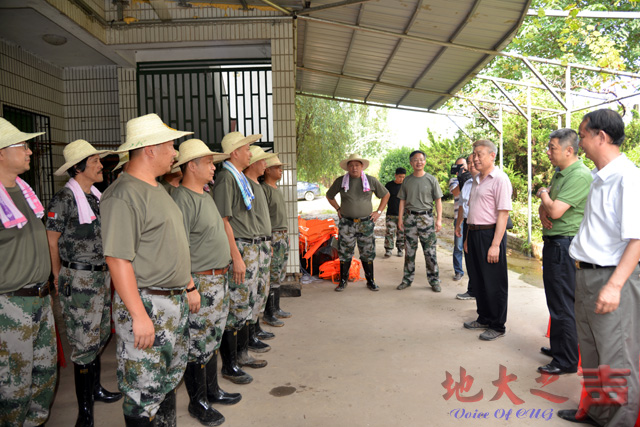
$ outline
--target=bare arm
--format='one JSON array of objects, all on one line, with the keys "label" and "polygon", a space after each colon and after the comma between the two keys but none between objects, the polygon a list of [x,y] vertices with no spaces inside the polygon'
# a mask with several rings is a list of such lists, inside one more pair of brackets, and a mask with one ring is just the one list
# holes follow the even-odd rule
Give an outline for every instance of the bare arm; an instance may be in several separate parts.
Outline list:
[{"label": "bare arm", "polygon": [[542,204],[540,204],[539,209],[539,215],[542,226],[547,229],[551,229],[553,225],[551,221],[549,219],[549,214],[546,210]]},{"label": "bare arm", "polygon": [[378,208],[377,211],[373,211],[370,215],[370,217],[374,222],[382,215],[377,212],[382,212],[385,208],[387,204],[390,197],[390,193],[387,193],[381,200]]},{"label": "bare arm", "polygon": [[458,213],[455,224],[455,235],[458,237],[462,237],[462,233],[461,224],[462,224],[464,219],[463,208],[464,207],[460,206],[458,208]]},{"label": "bare arm", "polygon": [[246,266],[238,249],[235,242],[235,238],[234,233],[229,221],[229,217],[224,217],[223,220],[224,224],[224,228],[227,235],[231,253],[233,268],[233,277],[234,281],[238,284],[244,283],[246,270]]},{"label": "bare arm", "polygon": [[138,288],[133,267],[131,262],[127,260],[107,256],[106,261],[116,290],[131,315],[133,322],[134,346],[139,349],[145,349],[149,348],[153,345],[155,338],[155,328],[153,323],[146,311],[141,299]]},{"label": "bare arm", "polygon": [[506,230],[506,227],[509,214],[509,211],[505,210],[499,210],[492,243],[488,251],[487,260],[488,263],[497,263],[499,259],[500,251],[500,244]]},{"label": "bare arm", "polygon": [[56,294],[58,293],[58,282],[59,274],[61,267],[61,262],[59,254],[59,248],[58,243],[62,233],[54,231],[48,230],[46,232],[49,246],[52,269],[53,278]]},{"label": "bare arm", "polygon": [[331,206],[335,209],[336,209],[339,219],[341,219],[342,218],[340,206],[335,199],[333,199],[327,198],[327,200]]},{"label": "bare arm", "polygon": [[557,219],[561,217],[570,207],[570,205],[566,203],[559,200],[552,200],[549,195],[547,188],[542,187],[538,191],[537,196],[541,199],[541,204],[552,219]]},{"label": "bare arm", "polygon": [[637,266],[640,259],[640,240],[636,239],[631,239],[627,245],[619,263],[607,282],[600,291],[596,302],[595,313],[600,314],[604,314],[615,311],[619,307],[621,290]]},{"label": "bare arm", "polygon": [[442,226],[442,202],[441,198],[437,198],[435,202],[436,208],[436,212],[437,216],[435,224],[435,231],[438,232],[441,230]]},{"label": "bare arm", "polygon": [[404,230],[404,223],[403,223],[405,204],[405,200],[400,198],[399,203],[399,210],[398,223],[398,227],[400,230]]}]

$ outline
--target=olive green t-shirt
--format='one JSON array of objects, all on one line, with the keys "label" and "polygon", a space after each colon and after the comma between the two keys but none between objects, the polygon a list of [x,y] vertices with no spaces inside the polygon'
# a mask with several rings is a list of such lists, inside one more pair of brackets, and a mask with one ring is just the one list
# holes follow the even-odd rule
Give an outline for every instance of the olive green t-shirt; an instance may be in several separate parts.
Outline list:
[{"label": "olive green t-shirt", "polygon": [[153,287],[172,288],[186,287],[190,280],[190,258],[188,241],[185,232],[182,213],[162,185],[153,186],[126,173],[121,174],[117,180],[106,189],[101,200],[102,231],[104,255],[131,261],[139,288]]},{"label": "olive green t-shirt", "polygon": [[548,218],[553,224],[551,229],[543,228],[543,236],[575,236],[577,233],[584,215],[584,210],[590,188],[591,183],[593,179],[590,171],[580,158],[579,160],[562,170],[557,169],[552,179],[549,188],[549,195],[552,200],[559,200],[569,205],[569,209],[558,219]]},{"label": "olive green t-shirt", "polygon": [[405,209],[416,211],[432,210],[434,201],[443,197],[443,193],[435,177],[425,172],[424,176],[418,177],[412,174],[406,177],[402,184],[401,188],[398,194],[398,198],[405,201]]},{"label": "olive green t-shirt", "polygon": [[231,261],[229,242],[224,229],[224,224],[213,200],[208,192],[199,194],[181,185],[173,191],[171,196],[182,212],[185,231],[188,237],[191,260],[191,272],[199,272],[211,269],[225,268]]},{"label": "olive green t-shirt", "polygon": [[252,214],[255,218],[255,222],[257,227],[257,234],[253,237],[271,236],[271,231],[272,229],[269,211],[269,207],[267,201],[264,191],[261,185],[248,178],[252,188],[255,198],[253,202]]},{"label": "olive green t-shirt", "polygon": [[287,230],[287,217],[285,201],[281,190],[273,187],[263,182],[262,184],[261,184],[265,194],[269,208],[269,214],[271,222],[271,231],[278,231]]},{"label": "olive green t-shirt", "polygon": [[213,196],[215,203],[222,218],[228,217],[235,238],[241,238],[252,239],[258,236],[257,227],[255,223],[255,218],[247,208],[242,197],[241,191],[231,172],[224,169],[217,174],[213,188]]},{"label": "olive green t-shirt", "polygon": [[341,209],[341,216],[348,218],[361,218],[369,216],[373,212],[372,199],[373,192],[379,198],[384,197],[389,191],[374,177],[366,175],[371,191],[363,192],[362,179],[349,177],[349,189],[346,193],[341,186],[342,185],[343,175],[335,180],[329,189],[326,194],[327,199],[334,199],[337,194],[340,194],[341,201],[340,205]]},{"label": "olive green t-shirt", "polygon": [[159,182],[169,195],[171,195],[176,188],[167,181],[163,179],[162,178]]},{"label": "olive green t-shirt", "polygon": [[17,186],[6,189],[17,208],[26,218],[28,222],[21,228],[16,227],[6,229],[0,221],[0,294],[17,290],[34,283],[46,281],[50,275],[51,265],[48,243],[44,224],[33,212],[24,197],[20,188]]}]

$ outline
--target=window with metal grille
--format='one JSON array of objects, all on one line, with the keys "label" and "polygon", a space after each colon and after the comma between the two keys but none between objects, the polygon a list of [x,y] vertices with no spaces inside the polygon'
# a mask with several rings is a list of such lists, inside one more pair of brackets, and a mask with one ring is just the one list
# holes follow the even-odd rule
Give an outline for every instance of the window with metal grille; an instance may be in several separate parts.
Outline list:
[{"label": "window with metal grille", "polygon": [[229,132],[238,131],[246,135],[259,133],[264,135],[258,144],[268,151],[273,151],[272,79],[270,62],[250,60],[231,63],[208,60],[193,61],[137,63],[138,105],[140,114],[156,113],[171,127],[182,130],[193,131],[194,135],[186,138],[197,138],[203,140],[212,150],[221,152],[221,139]]},{"label": "window with metal grille", "polygon": [[20,176],[33,188],[44,206],[47,206],[55,191],[55,186],[53,172],[53,158],[51,138],[50,117],[9,106],[3,105],[3,117],[17,127],[20,131],[29,133],[44,132],[46,133],[28,141],[32,153],[30,165],[30,169]]}]

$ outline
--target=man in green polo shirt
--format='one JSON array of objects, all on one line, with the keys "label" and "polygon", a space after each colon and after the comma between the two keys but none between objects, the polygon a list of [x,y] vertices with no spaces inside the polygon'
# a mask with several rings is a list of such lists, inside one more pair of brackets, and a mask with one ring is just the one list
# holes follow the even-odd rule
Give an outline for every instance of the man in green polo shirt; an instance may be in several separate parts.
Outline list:
[{"label": "man in green polo shirt", "polygon": [[[326,193],[326,197],[330,204],[337,210],[339,219],[339,231],[338,248],[340,263],[340,281],[335,290],[339,292],[344,290],[347,284],[350,266],[357,241],[360,257],[367,282],[367,287],[374,292],[380,290],[374,281],[373,268],[373,261],[375,257],[375,240],[374,231],[375,223],[385,208],[390,196],[389,191],[375,178],[363,172],[369,165],[369,161],[354,153],[340,163],[340,167],[349,173],[336,179]],[[373,212],[372,199],[373,192],[381,200],[377,210]],[[340,193],[340,205],[336,202],[335,197]]]},{"label": "man in green polo shirt", "polygon": [[553,358],[549,364],[537,368],[539,372],[549,374],[576,373],[579,359],[577,333],[574,308],[575,296],[575,279],[576,271],[574,261],[569,254],[569,247],[578,230],[584,214],[584,210],[592,179],[591,173],[578,156],[578,137],[576,132],[571,129],[560,129],[551,133],[547,151],[550,162],[557,168],[548,188],[543,187],[538,190],[537,195],[541,201],[539,213],[543,228],[543,279],[546,297],[551,319],[550,332],[550,347],[542,347],[541,352]]}]

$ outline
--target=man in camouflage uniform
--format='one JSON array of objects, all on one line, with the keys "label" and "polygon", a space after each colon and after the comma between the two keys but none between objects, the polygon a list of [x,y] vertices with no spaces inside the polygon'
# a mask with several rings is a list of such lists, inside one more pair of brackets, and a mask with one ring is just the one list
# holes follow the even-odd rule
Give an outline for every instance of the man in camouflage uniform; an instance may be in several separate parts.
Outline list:
[{"label": "man in camouflage uniform", "polygon": [[183,175],[182,184],[172,192],[172,197],[182,212],[184,220],[185,231],[189,239],[192,277],[201,298],[201,307],[198,313],[190,313],[189,318],[189,330],[190,336],[189,359],[184,378],[190,401],[188,409],[190,414],[205,425],[218,425],[224,422],[224,416],[211,406],[211,403],[234,404],[240,401],[241,397],[238,393],[227,393],[219,388],[217,380],[217,355],[226,321],[229,308],[229,297],[227,276],[231,259],[228,240],[224,230],[224,225],[212,198],[203,188],[213,179],[215,168],[214,164],[228,158],[230,156],[210,151],[202,140],[191,139],[180,144],[180,155],[176,165],[181,168]]},{"label": "man in camouflage uniform", "polygon": [[64,153],[65,162],[53,175],[60,176],[67,172],[71,179],[50,201],[46,226],[52,265],[54,284],[60,295],[60,300],[68,339],[72,349],[71,359],[74,364],[75,388],[79,411],[76,426],[93,426],[93,404],[95,400],[111,403],[120,399],[123,394],[107,392],[100,384],[100,355],[111,334],[110,316],[111,304],[110,278],[103,254],[100,221],[99,201],[101,194],[92,184],[103,181],[101,158],[111,152],[104,150],[98,151],[85,140],[77,140],[65,146]]},{"label": "man in camouflage uniform", "polygon": [[30,157],[32,153],[26,141],[44,133],[22,133],[4,118],[0,118],[0,255],[0,341],[0,426],[43,426],[48,417],[57,378],[56,362],[57,356],[55,328],[48,279],[51,268],[44,225],[40,219],[44,216],[44,208],[29,186],[18,176],[30,169]]},{"label": "man in camouflage uniform", "polygon": [[[428,281],[434,292],[441,292],[436,249],[437,238],[436,233],[440,231],[442,224],[442,205],[441,200],[442,192],[436,178],[424,171],[426,156],[424,152],[417,150],[410,154],[410,162],[414,172],[405,179],[398,195],[400,201],[399,210],[401,215],[398,222],[399,228],[404,230],[405,234],[406,251],[403,278],[397,289],[402,290],[412,285],[415,273],[415,259],[418,243],[421,243],[425,258]],[[432,216],[434,202],[436,209],[436,219]]]},{"label": "man in camouflage uniform", "polygon": [[118,381],[120,390],[125,394],[123,409],[126,426],[176,426],[176,388],[183,376],[188,359],[188,311],[198,312],[200,304],[200,297],[191,278],[189,247],[180,210],[156,179],[170,170],[176,153],[173,147],[174,140],[192,133],[174,130],[165,125],[157,115],[151,114],[130,120],[127,124],[127,139],[117,152],[128,151],[130,156],[129,167],[105,192],[101,202],[103,243],[105,257],[117,292],[112,306],[117,338]]},{"label": "man in camouflage uniform", "polygon": [[[339,292],[344,290],[347,284],[350,266],[357,241],[360,257],[367,282],[367,287],[373,291],[378,291],[379,287],[375,283],[373,273],[373,261],[375,257],[375,240],[374,231],[375,223],[380,216],[388,201],[390,196],[386,188],[375,178],[364,173],[369,164],[369,161],[354,153],[340,163],[340,167],[349,173],[337,178],[327,192],[326,197],[330,204],[337,210],[339,219],[339,231],[338,248],[340,263],[340,281],[335,290]],[[381,200],[377,211],[373,211],[371,199],[374,192]],[[340,193],[341,204],[336,203],[335,196]]]},{"label": "man in camouflage uniform", "polygon": [[230,307],[220,349],[223,365],[221,371],[223,377],[237,384],[248,384],[254,379],[241,369],[238,363],[237,349],[240,340],[243,344],[246,337],[242,334],[239,341],[238,333],[252,315],[251,294],[258,276],[261,240],[257,238],[257,233],[253,208],[254,195],[250,184],[242,171],[250,165],[251,153],[249,145],[259,140],[263,135],[257,134],[246,137],[239,132],[231,132],[222,139],[223,152],[231,156],[223,165],[223,170],[217,174],[213,190],[214,201],[223,220],[230,247],[232,262],[229,275]]},{"label": "man in camouflage uniform", "polygon": [[386,183],[385,187],[389,192],[390,196],[385,219],[385,226],[386,230],[384,243],[385,253],[384,257],[387,258],[391,257],[395,241],[397,248],[397,256],[402,257],[405,244],[404,239],[404,232],[398,228],[399,210],[399,200],[397,196],[404,180],[406,176],[406,169],[400,167],[396,169],[394,180]]},{"label": "man in camouflage uniform", "polygon": [[[259,317],[265,310],[270,289],[270,273],[269,268],[271,260],[271,225],[267,200],[262,187],[259,183],[258,178],[263,175],[266,168],[266,159],[275,157],[275,153],[267,153],[258,146],[251,146],[251,159],[250,164],[244,171],[255,197],[252,210],[257,237],[260,241],[259,246],[259,262],[258,273],[251,294],[252,313],[245,326],[239,333],[239,337],[244,338],[244,334],[249,334],[246,344],[239,338],[238,345],[239,362],[241,366],[252,366],[258,364],[263,368],[268,362],[254,359],[246,350],[262,353],[270,350],[270,346],[258,339],[259,323]],[[276,326],[283,326],[282,322],[277,319],[270,319],[265,313],[264,322]],[[268,320],[274,320],[280,324],[275,324]]]},{"label": "man in camouflage uniform", "polygon": [[291,313],[283,311],[280,307],[280,286],[285,278],[289,252],[289,239],[287,229],[287,218],[285,201],[282,193],[277,187],[277,183],[281,178],[284,164],[275,156],[266,160],[266,167],[262,186],[268,203],[272,229],[271,236],[271,245],[273,250],[270,266],[270,290],[264,317],[270,319],[271,323],[279,318],[291,318]]}]

